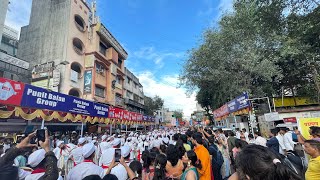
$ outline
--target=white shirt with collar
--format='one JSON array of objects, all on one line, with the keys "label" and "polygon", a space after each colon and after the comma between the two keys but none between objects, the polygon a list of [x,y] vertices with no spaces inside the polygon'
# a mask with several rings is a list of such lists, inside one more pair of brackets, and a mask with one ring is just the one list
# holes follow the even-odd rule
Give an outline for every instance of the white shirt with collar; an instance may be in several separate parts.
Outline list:
[{"label": "white shirt with collar", "polygon": [[106,172],[104,169],[97,165],[92,162],[83,162],[79,164],[71,169],[67,177],[67,180],[81,180],[86,177],[90,175],[98,175],[102,178],[104,177]]},{"label": "white shirt with collar", "polygon": [[283,138],[284,140],[284,145],[286,150],[289,151],[291,150],[292,152],[294,149],[294,145],[297,143],[293,141],[292,136],[292,132],[288,131],[289,132],[286,132]]},{"label": "white shirt with collar", "polygon": [[283,155],[285,154],[284,150],[286,150],[286,148],[284,144],[284,139],[283,134],[282,136],[279,132],[276,137],[279,143],[279,153]]}]

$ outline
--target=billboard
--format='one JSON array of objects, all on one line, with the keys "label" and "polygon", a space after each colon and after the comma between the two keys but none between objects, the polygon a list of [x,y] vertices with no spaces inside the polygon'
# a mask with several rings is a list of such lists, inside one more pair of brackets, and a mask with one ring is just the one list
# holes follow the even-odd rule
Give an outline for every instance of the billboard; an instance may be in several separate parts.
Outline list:
[{"label": "billboard", "polygon": [[24,83],[18,82],[3,78],[0,78],[0,104],[4,104],[20,106],[21,100],[23,95],[24,87]]},{"label": "billboard", "polygon": [[86,70],[84,73],[84,93],[91,93],[92,91],[92,70]]},{"label": "billboard", "polygon": [[248,99],[248,95],[247,93],[243,93],[243,94],[239,96],[232,100],[233,101],[228,102],[228,109],[229,113],[232,113],[240,110],[246,108],[250,107],[250,103]]},{"label": "billboard", "polygon": [[105,105],[96,103],[82,99],[63,94],[55,92],[50,91],[45,89],[33,86],[26,84],[25,89],[21,103],[21,107],[26,107],[40,109],[46,109],[56,111],[67,112],[81,114],[86,115],[103,117],[107,117],[109,108]]}]

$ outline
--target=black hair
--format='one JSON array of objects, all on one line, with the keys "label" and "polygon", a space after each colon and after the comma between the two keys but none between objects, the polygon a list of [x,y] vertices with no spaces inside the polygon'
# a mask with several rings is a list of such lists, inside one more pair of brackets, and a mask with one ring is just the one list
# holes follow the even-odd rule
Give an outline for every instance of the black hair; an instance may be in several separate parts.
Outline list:
[{"label": "black hair", "polygon": [[143,166],[143,168],[145,168],[147,173],[151,172],[150,171],[149,167],[152,165],[153,165],[154,161],[156,157],[156,154],[154,152],[150,152],[146,150],[146,152],[145,150],[142,154]]},{"label": "black hair", "polygon": [[162,144],[161,146],[160,144],[160,149],[162,153],[166,153],[167,147],[166,145]]},{"label": "black hair", "polygon": [[182,160],[182,158],[184,155],[186,151],[183,145],[183,143],[180,139],[179,141],[177,141],[176,145],[175,145],[179,151],[178,152],[180,160],[181,158]]},{"label": "black hair", "polygon": [[101,177],[98,175],[90,175],[85,177],[81,180],[101,180]]},{"label": "black hair", "polygon": [[157,156],[155,160],[155,168],[153,180],[161,180],[165,179],[166,175],[165,167],[166,167],[167,162],[167,158],[164,154],[161,154],[157,155]]},{"label": "black hair", "polygon": [[129,166],[132,171],[136,174],[138,174],[139,177],[143,176],[142,175],[142,168],[143,170],[142,164],[138,161],[132,161]]},{"label": "black hair", "polygon": [[185,133],[189,138],[192,137],[193,132],[190,130],[189,130]]},{"label": "black hair", "polygon": [[278,134],[279,130],[278,128],[275,128],[270,130],[273,135],[276,136]]},{"label": "black hair", "polygon": [[320,151],[320,142],[315,140],[307,140],[303,143],[307,143],[311,145],[309,146],[313,146],[311,147],[318,149],[316,150]]},{"label": "black hair", "polygon": [[242,149],[237,156],[235,160],[236,162],[236,166],[239,177],[239,179],[249,179],[245,176],[247,176],[252,180],[284,180],[282,179],[291,180],[301,180],[302,178],[295,174],[291,169],[281,162],[274,162],[275,159],[280,159],[280,157],[267,148],[262,146],[253,144],[254,145],[249,145]]},{"label": "black hair", "polygon": [[320,127],[315,126],[311,126],[310,128],[311,132],[310,134],[314,136],[314,135],[319,136],[320,136]]},{"label": "black hair", "polygon": [[249,134],[248,137],[250,138],[254,138],[253,134]]},{"label": "black hair", "polygon": [[117,176],[116,176],[113,174],[108,174],[104,176],[102,180],[118,180]]},{"label": "black hair", "polygon": [[171,164],[173,166],[177,165],[177,164],[179,160],[179,151],[177,147],[171,144],[167,147],[166,153],[167,157],[167,159]]},{"label": "black hair", "polygon": [[203,144],[202,137],[203,136],[200,136],[196,133],[192,135],[192,138],[199,144]]},{"label": "black hair", "polygon": [[177,133],[173,135],[173,140],[176,141],[179,139],[179,133],[178,135]]},{"label": "black hair", "polygon": [[237,148],[241,148],[242,149],[249,144],[245,141],[238,139],[236,139],[235,142],[235,147]]},{"label": "black hair", "polygon": [[198,169],[202,169],[202,167],[200,159],[199,160],[196,154],[193,150],[189,150],[191,151],[187,151],[187,156],[190,161],[191,159],[191,164],[197,168]]},{"label": "black hair", "polygon": [[261,133],[258,131],[254,132],[255,135],[261,136]]},{"label": "black hair", "polygon": [[183,134],[180,136],[180,140],[181,139],[183,143],[187,143],[187,135]]},{"label": "black hair", "polygon": [[246,130],[247,129],[243,128],[242,131],[246,132]]},{"label": "black hair", "polygon": [[211,135],[208,139],[208,141],[210,144],[214,144],[215,142],[215,138],[212,136]]},{"label": "black hair", "polygon": [[218,130],[219,133],[223,133],[223,131],[220,127]]},{"label": "black hair", "polygon": [[158,148],[156,147],[154,147],[149,151],[155,153],[156,155],[160,154],[160,152]]},{"label": "black hair", "polygon": [[228,134],[230,136],[235,136],[234,132],[233,131],[229,131]]}]

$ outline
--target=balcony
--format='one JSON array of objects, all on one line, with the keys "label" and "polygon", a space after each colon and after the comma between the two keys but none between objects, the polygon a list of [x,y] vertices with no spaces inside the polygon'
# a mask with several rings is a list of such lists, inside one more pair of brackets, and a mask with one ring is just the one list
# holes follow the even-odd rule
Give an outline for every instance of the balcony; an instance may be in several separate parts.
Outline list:
[{"label": "balcony", "polygon": [[124,107],[125,106],[124,99],[122,97],[116,96],[115,97],[115,104],[116,106],[120,106]]},{"label": "balcony", "polygon": [[144,109],[144,105],[141,104],[136,101],[132,100],[128,98],[125,98],[125,103],[128,105],[134,106],[139,108]]}]

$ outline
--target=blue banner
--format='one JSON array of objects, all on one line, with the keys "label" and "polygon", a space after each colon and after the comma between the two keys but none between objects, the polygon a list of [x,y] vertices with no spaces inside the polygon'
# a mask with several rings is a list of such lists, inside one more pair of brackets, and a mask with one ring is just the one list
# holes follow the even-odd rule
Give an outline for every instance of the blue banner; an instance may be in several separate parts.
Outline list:
[{"label": "blue banner", "polygon": [[106,105],[96,103],[86,100],[71,96],[60,93],[54,92],[41,88],[33,86],[26,84],[21,104],[22,107],[34,108],[39,109],[49,109],[47,110],[66,112],[86,115],[102,117],[108,117],[108,106]]},{"label": "blue banner", "polygon": [[229,102],[228,103],[228,107],[229,113],[232,113],[242,109],[250,107],[250,103],[248,99],[248,94],[246,93],[244,93],[240,96],[239,96],[231,101]]}]

